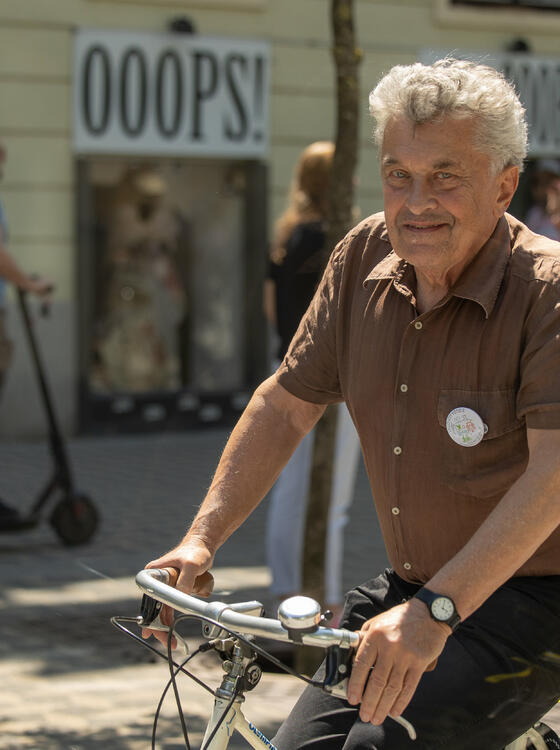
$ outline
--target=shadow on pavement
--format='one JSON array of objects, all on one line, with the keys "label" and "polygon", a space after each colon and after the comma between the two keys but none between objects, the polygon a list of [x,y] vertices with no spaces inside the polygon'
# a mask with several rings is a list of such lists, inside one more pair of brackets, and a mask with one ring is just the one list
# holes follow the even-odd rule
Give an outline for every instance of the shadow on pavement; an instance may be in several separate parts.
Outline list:
[{"label": "shadow on pavement", "polygon": [[[98,750],[103,747],[109,750],[146,750],[151,746],[152,720],[147,718],[147,720],[117,728],[104,728],[94,732],[85,737],[80,733],[72,732],[41,730],[27,732],[23,740],[20,736],[12,742],[9,734],[3,734],[2,750],[21,750],[27,748],[38,750]],[[182,737],[178,718],[162,717],[158,725],[157,744],[158,750],[185,750],[186,745]],[[195,749],[201,745],[205,724],[201,717],[186,717],[189,739]],[[229,750],[243,750],[249,746],[239,735],[234,734],[229,746]],[[278,729],[278,723],[272,724],[259,724],[259,730],[270,739]]]}]

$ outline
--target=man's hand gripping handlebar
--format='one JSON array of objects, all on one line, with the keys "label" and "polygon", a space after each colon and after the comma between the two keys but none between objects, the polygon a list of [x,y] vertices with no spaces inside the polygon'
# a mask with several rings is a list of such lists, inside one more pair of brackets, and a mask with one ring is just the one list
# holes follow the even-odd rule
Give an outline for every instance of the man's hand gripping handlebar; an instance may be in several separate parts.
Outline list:
[{"label": "man's hand gripping handlebar", "polygon": [[[147,639],[152,635],[166,646],[169,629],[173,623],[174,615],[172,608],[144,594],[142,598],[140,617],[142,621],[138,624],[142,625],[142,637]],[[191,593],[198,596],[207,597],[212,593],[214,585],[214,579],[211,572],[207,571],[195,578]],[[176,568],[166,567],[157,569],[163,574],[163,582],[172,587],[176,587],[181,572]],[[171,648],[175,648],[177,644],[176,640],[177,634],[174,635]],[[187,644],[181,640],[184,649],[188,652]]]}]

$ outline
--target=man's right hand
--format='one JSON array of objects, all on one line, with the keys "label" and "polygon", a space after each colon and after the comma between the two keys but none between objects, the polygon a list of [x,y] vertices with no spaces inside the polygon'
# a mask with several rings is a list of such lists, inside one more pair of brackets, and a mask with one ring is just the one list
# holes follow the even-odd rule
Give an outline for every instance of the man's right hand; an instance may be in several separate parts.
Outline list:
[{"label": "man's right hand", "polygon": [[[213,589],[214,580],[209,570],[213,562],[213,556],[204,543],[197,539],[184,542],[161,557],[150,562],[146,565],[146,569],[176,568],[179,572],[176,587],[186,593],[206,597],[210,595]],[[157,631],[145,627],[142,631],[142,637],[149,638],[152,634],[165,645],[167,644],[167,633],[163,631]],[[160,611],[160,619],[163,624],[169,627],[173,621],[173,610],[165,604]]]}]

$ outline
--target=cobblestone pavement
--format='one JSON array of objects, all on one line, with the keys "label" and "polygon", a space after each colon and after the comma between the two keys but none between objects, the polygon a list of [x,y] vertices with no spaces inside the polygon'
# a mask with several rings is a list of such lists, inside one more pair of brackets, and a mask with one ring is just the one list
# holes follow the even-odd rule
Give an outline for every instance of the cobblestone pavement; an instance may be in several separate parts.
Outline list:
[{"label": "cobblestone pavement", "polygon": [[[108,619],[115,614],[136,615],[139,597],[132,577],[146,562],[174,544],[182,535],[186,523],[201,500],[228,434],[223,429],[198,432],[142,436],[76,439],[70,442],[69,449],[78,487],[91,496],[103,519],[98,533],[90,544],[70,549],[61,545],[47,522],[26,533],[0,535],[0,616],[2,624],[0,644],[0,750],[93,750],[143,750],[150,747],[153,715],[168,675],[166,664],[112,628]],[[266,500],[246,523],[221,549],[216,560],[216,587],[225,599],[258,599],[268,604],[268,582],[263,535],[266,513]],[[382,569],[386,562],[365,474],[361,466],[347,534],[345,580],[347,587]],[[0,496],[23,508],[29,506],[50,473],[50,461],[44,444],[3,442],[0,446]],[[258,689],[247,697],[245,715],[268,736],[272,736],[300,693],[302,683],[284,674],[266,673]],[[210,707],[207,694],[185,678],[180,689],[194,747],[198,747]],[[157,747],[161,750],[184,749],[172,695],[167,697],[160,719]],[[222,673],[209,654],[202,656],[196,673],[214,685]],[[189,629],[189,640],[196,643],[199,631]],[[239,738],[230,746],[236,750],[246,746]],[[548,718],[558,726],[554,711]]]},{"label": "cobblestone pavement", "polygon": [[[149,747],[155,709],[168,677],[167,665],[108,626],[109,617],[116,613],[135,614],[136,589],[129,577],[117,579],[70,583],[48,587],[10,589],[5,603],[3,637],[0,679],[5,691],[0,712],[1,733],[0,747],[10,750],[20,748],[59,750],[91,750],[103,747],[113,750],[142,750]],[[248,695],[245,713],[265,734],[271,736],[297,697],[301,684],[283,675],[265,673],[258,690]],[[189,735],[194,747],[200,747],[203,727],[212,706],[208,694],[184,677],[181,681],[181,698],[188,720]],[[159,748],[170,750],[183,747],[175,704],[170,691],[158,726]],[[213,686],[217,686],[221,671],[213,654],[206,654],[195,662],[194,673]],[[239,580],[241,570],[223,568],[217,576],[218,586],[229,586],[230,579]],[[267,583],[267,569],[257,568],[249,581],[255,585]],[[199,642],[199,630],[189,628],[188,635],[191,648]],[[239,738],[231,747],[245,747]]]},{"label": "cobblestone pavement", "polygon": [[[145,563],[176,543],[203,496],[227,435],[223,429],[189,433],[71,440],[69,450],[78,488],[91,496],[103,519],[98,533],[90,544],[74,548],[62,547],[47,521],[29,532],[0,535],[0,602],[2,629],[0,644],[0,748],[46,750],[138,750],[150,747],[153,715],[168,676],[167,665],[112,628],[108,619],[115,614],[136,615],[139,597],[132,578]],[[265,562],[263,534],[266,515],[266,501],[222,549],[216,558],[216,588],[236,600],[257,598],[267,603],[269,577]],[[5,442],[0,445],[0,497],[22,508],[29,506],[50,473],[50,459],[43,444]],[[268,736],[272,736],[300,693],[302,683],[287,675],[266,673],[257,691],[247,695],[245,715]],[[367,481],[361,469],[349,533],[356,532],[371,520],[372,537],[361,534],[361,546],[350,545],[346,584],[369,577],[369,565],[382,566],[385,560],[373,513]],[[200,746],[200,732],[210,707],[207,695],[187,679],[182,680],[182,693],[194,747]],[[160,725],[158,748],[166,750],[184,747],[172,695],[167,697]],[[215,684],[222,672],[208,654],[203,657],[199,672]],[[241,739],[232,748],[246,747]]]}]

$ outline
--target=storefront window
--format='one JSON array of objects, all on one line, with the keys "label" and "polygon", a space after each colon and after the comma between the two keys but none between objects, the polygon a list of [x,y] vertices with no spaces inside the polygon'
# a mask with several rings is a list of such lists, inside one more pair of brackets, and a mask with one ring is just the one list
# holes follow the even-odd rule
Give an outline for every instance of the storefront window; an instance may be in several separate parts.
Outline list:
[{"label": "storefront window", "polygon": [[[175,396],[175,409],[184,410],[197,405],[204,394],[228,394],[237,398],[248,385],[248,330],[259,328],[258,311],[247,306],[248,297],[254,300],[260,292],[258,276],[247,269],[255,264],[251,255],[247,224],[249,183],[246,162],[191,159],[138,161],[128,158],[97,158],[88,161],[84,170],[89,217],[87,237],[82,238],[89,270],[82,278],[90,310],[84,328],[86,400],[110,399],[115,413],[131,408],[136,396]],[[253,341],[251,347],[265,349],[265,341]]]},{"label": "storefront window", "polygon": [[90,170],[95,211],[95,307],[89,380],[92,391],[104,393],[176,390],[187,386],[202,390],[228,390],[242,387],[243,322],[240,301],[242,294],[242,245],[243,171],[220,163],[160,163],[136,165],[132,162],[92,162]]}]

